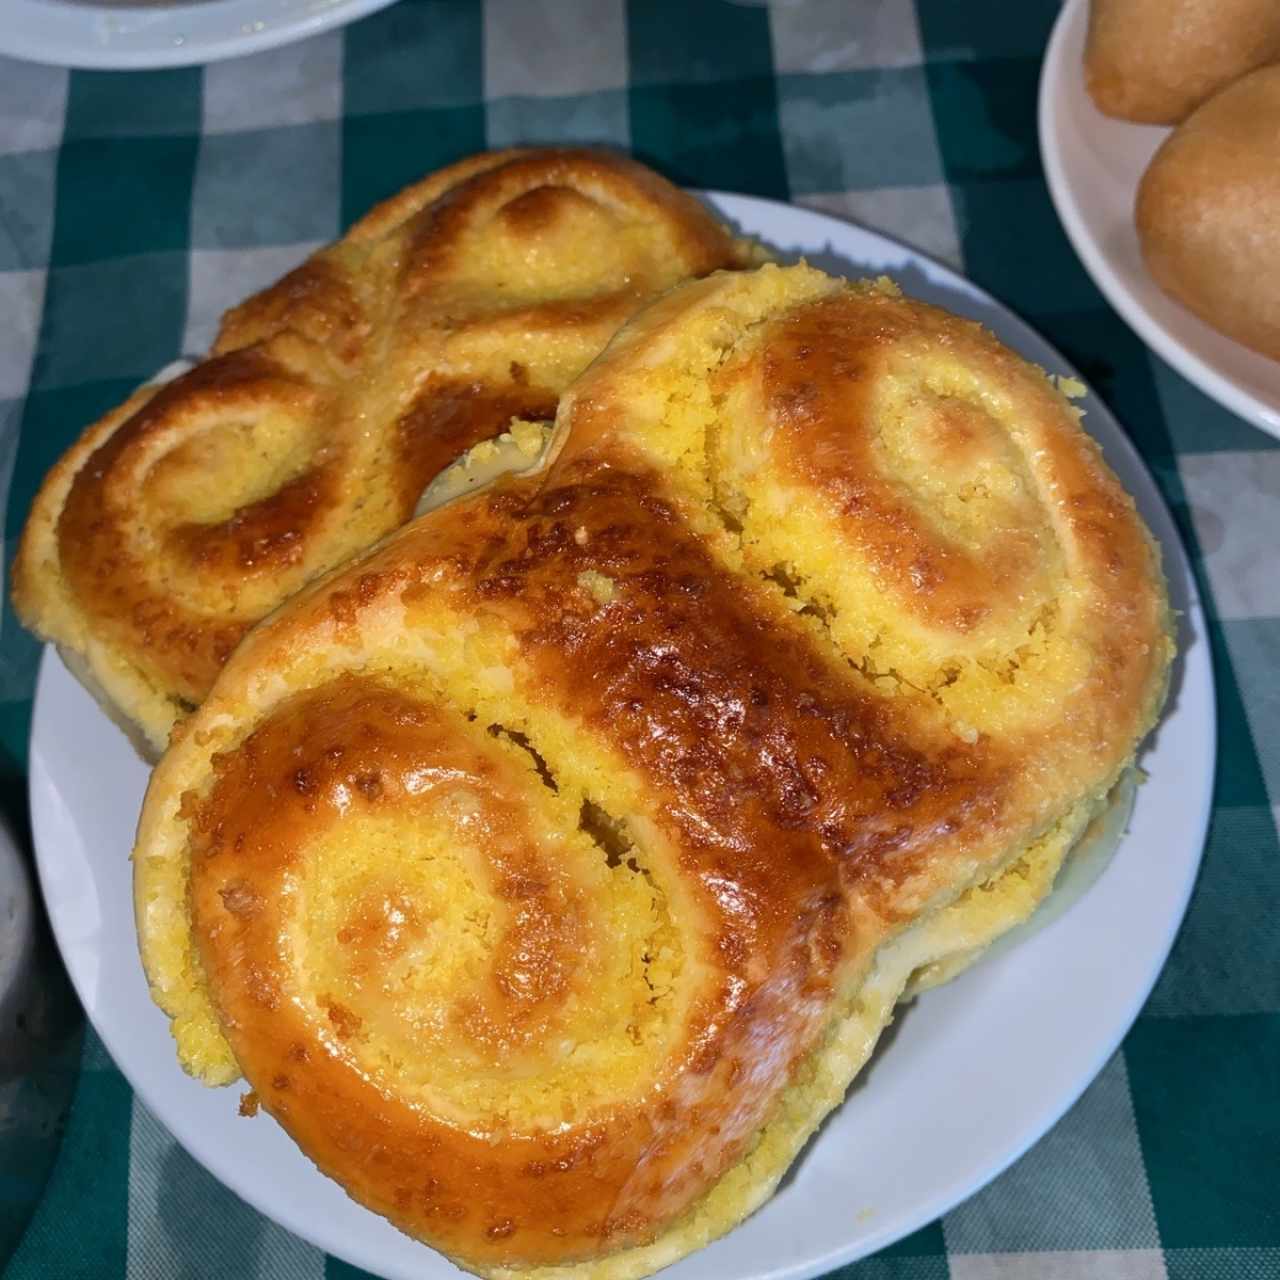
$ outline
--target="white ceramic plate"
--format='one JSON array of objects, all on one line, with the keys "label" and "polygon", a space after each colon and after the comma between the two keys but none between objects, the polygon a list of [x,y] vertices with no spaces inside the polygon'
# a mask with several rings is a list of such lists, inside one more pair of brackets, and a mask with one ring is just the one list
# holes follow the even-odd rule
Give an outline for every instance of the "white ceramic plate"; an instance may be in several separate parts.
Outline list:
[{"label": "white ceramic plate", "polygon": [[0,54],[60,66],[103,69],[145,69],[206,63],[271,48],[308,37],[381,9],[394,0],[182,0],[135,3],[101,0],[0,0]]},{"label": "white ceramic plate", "polygon": [[[1001,1171],[1055,1122],[1111,1056],[1154,983],[1181,920],[1198,865],[1209,808],[1215,737],[1213,686],[1203,618],[1171,520],[1138,457],[1104,407],[1090,396],[1085,419],[1162,544],[1183,634],[1172,705],[1142,761],[1151,778],[1140,790],[1129,834],[1090,892],[1017,949],[991,956],[956,982],[927,995],[901,1016],[891,1044],[812,1143],[771,1203],[730,1235],[670,1269],[669,1280],[801,1280],[885,1246],[949,1209]],[[32,733],[30,787],[39,868],[54,930],[78,993],[103,1041],[143,1101],[190,1153],[246,1201],[302,1237],[389,1280],[429,1280],[458,1275],[453,1266],[360,1207],[320,1174],[266,1114],[252,1121],[236,1118],[238,1089],[203,1089],[179,1070],[165,1020],[149,999],[135,948],[128,856],[147,771],[124,740],[50,650],[41,667]],[[1022,322],[956,274],[894,241],[823,215],[746,197],[716,196],[713,203],[742,229],[833,271],[893,274],[909,291],[981,320],[1023,354],[1057,374],[1074,371]],[[999,1098],[1000,1106],[957,1105],[974,1098]]]},{"label": "white ceramic plate", "polygon": [[1046,50],[1039,92],[1039,139],[1051,198],[1072,244],[1100,291],[1146,343],[1191,382],[1237,415],[1280,438],[1280,363],[1254,352],[1214,330],[1161,291],[1145,269],[1132,216],[1137,183],[1170,129],[1113,120],[1097,110],[1085,89],[1082,67],[1088,0],[1066,0]]}]

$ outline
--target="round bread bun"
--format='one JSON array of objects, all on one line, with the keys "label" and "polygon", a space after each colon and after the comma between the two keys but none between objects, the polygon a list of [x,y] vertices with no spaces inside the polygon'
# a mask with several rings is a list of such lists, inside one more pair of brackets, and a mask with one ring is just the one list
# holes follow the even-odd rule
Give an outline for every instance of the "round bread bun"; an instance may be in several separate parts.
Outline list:
[{"label": "round bread bun", "polygon": [[1137,187],[1135,218],[1145,263],[1162,289],[1215,329],[1263,354],[1280,361],[1280,68],[1280,64],[1251,73],[1203,105],[1164,142]]},{"label": "round bread bun", "polygon": [[686,277],[758,262],[760,249],[734,237],[698,201],[632,160],[600,150],[520,149],[474,155],[426,178],[372,210],[343,236],[276,284],[227,313],[210,357],[166,386],[148,386],[87,430],[50,473],[32,508],[14,568],[14,603],[27,626],[62,648],[72,669],[159,754],[176,719],[204,698],[222,664],[248,628],[306,583],[406,522],[426,484],[469,447],[500,432],[513,417],[552,417],[560,391],[595,357],[619,326],[644,303]]},{"label": "round bread bun", "polygon": [[248,636],[153,774],[135,849],[137,922],[147,974],[189,1070],[215,1084],[240,1074],[315,1163],[370,1208],[484,1276],[634,1280],[706,1244],[761,1204],[865,1061],[908,983],[936,981],[1029,911],[1130,762],[1163,701],[1173,644],[1154,542],[1059,388],[976,325],[901,296],[889,283],[852,285],[803,266],[715,276],[677,288],[634,320],[563,397],[543,468],[428,512],[354,564],[310,587]]},{"label": "round bread bun", "polygon": [[1256,68],[1280,60],[1280,6],[1273,0],[1091,0],[1085,57],[1085,84],[1096,106],[1108,115],[1140,123],[1176,124],[1229,83]]}]

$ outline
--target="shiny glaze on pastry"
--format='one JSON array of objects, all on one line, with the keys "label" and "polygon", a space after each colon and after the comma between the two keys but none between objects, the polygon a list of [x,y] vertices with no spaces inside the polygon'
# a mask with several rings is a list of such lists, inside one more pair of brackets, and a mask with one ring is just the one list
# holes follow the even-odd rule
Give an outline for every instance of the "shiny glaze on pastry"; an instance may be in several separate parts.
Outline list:
[{"label": "shiny glaze on pastry", "polygon": [[366,1205],[483,1275],[643,1276],[722,1233],[761,1203],[861,1065],[913,974],[977,949],[1016,918],[1000,877],[1059,862],[1133,756],[1163,697],[1171,648],[1163,583],[1151,539],[1059,389],[977,327],[879,286],[852,286],[801,267],[715,277],[679,288],[636,318],[562,400],[546,469],[424,515],[371,554],[308,590],[247,639],[155,773],[135,848],[139,936],[154,995],[171,1016],[184,1065],[212,1083],[242,1075],[308,1155]]},{"label": "shiny glaze on pastry", "polygon": [[167,386],[147,388],[87,432],[51,473],[33,509],[15,571],[15,600],[27,625],[74,654],[76,669],[159,750],[177,716],[200,702],[245,630],[311,579],[407,521],[425,485],[470,446],[499,433],[513,417],[551,417],[560,392],[641,304],[684,278],[757,260],[757,250],[733,238],[700,204],[633,160],[585,150],[517,150],[476,156],[437,173],[376,208],[336,243],[227,315],[209,359]]}]

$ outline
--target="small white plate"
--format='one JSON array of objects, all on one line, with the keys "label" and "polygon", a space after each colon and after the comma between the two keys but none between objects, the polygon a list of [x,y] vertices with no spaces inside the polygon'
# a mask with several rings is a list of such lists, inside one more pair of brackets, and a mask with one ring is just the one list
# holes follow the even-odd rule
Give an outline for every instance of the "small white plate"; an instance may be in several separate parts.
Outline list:
[{"label": "small white plate", "polygon": [[82,2],[78,0],[0,0],[0,54],[51,65],[98,69],[145,69],[201,64],[277,47],[349,22],[387,6],[394,0],[181,0],[144,3]]},{"label": "small white plate", "polygon": [[[949,1209],[996,1175],[1057,1121],[1113,1053],[1156,980],[1183,915],[1197,869],[1208,817],[1215,746],[1215,706],[1203,615],[1171,519],[1139,458],[1101,402],[1088,396],[1086,421],[1161,543],[1182,630],[1172,703],[1142,762],[1150,778],[1140,790],[1128,834],[1092,889],[1018,948],[992,955],[954,983],[929,993],[901,1015],[890,1045],[827,1123],[766,1207],[723,1239],[669,1269],[669,1280],[802,1280],[888,1245]],[[31,746],[30,790],[39,869],[56,936],[77,991],[100,1036],[144,1103],[190,1153],[243,1199],[303,1238],[388,1280],[443,1280],[458,1274],[451,1264],[352,1201],[314,1168],[269,1117],[237,1118],[238,1089],[208,1090],[184,1076],[177,1064],[165,1019],[150,1001],[136,953],[128,856],[147,771],[120,734],[50,650],[40,670]],[[1023,322],[955,273],[895,241],[824,215],[747,197],[719,195],[712,202],[741,229],[835,272],[894,275],[908,291],[980,320],[1021,353],[1056,374],[1079,375]],[[972,1106],[974,1098],[1000,1099],[999,1106]]]},{"label": "small white plate", "polygon": [[1195,386],[1252,424],[1280,438],[1280,361],[1271,360],[1216,331],[1161,291],[1145,268],[1132,215],[1138,181],[1170,129],[1115,120],[1098,112],[1087,92],[1082,71],[1088,0],[1066,0],[1046,49],[1039,91],[1039,140],[1049,191],[1069,239],[1100,291],[1146,343]]}]

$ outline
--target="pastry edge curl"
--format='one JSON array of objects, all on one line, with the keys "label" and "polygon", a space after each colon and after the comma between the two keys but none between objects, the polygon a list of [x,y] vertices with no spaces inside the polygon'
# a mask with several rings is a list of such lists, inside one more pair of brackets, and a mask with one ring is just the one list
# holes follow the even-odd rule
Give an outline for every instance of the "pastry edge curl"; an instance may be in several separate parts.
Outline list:
[{"label": "pastry edge curl", "polygon": [[[839,1104],[850,1081],[867,1058],[899,995],[917,968],[955,953],[975,950],[975,939],[970,932],[960,945],[951,933],[941,954],[923,954],[904,966],[900,980],[887,981],[895,990],[879,999],[874,1027],[847,1016],[866,982],[845,993],[829,1024],[835,1030],[810,1056],[819,1074],[829,1067],[828,1086],[764,1126],[756,1149],[743,1160],[752,1173],[747,1186],[727,1205],[708,1206],[724,1181],[718,1182],[684,1214],[664,1227],[656,1240],[591,1262],[548,1267],[474,1266],[480,1275],[558,1280],[589,1274],[597,1280],[632,1280],[667,1265],[725,1232],[765,1202],[805,1141],[829,1111]],[[269,715],[271,705],[288,691],[282,687],[259,706],[250,689],[254,667],[271,670],[270,652],[282,653],[287,640],[269,620],[249,636],[219,682],[218,695],[202,708],[199,727],[216,731],[220,723],[234,722],[243,708],[252,706],[257,716]],[[942,899],[922,904],[926,915],[910,925],[883,933],[862,971],[873,982],[875,960],[908,934],[933,928],[947,934],[942,918],[966,891],[999,875],[1026,851],[1017,849],[1007,852],[998,867],[975,867],[968,883],[951,885]],[[412,525],[357,560],[306,588],[292,603],[313,625],[317,615],[307,604],[326,593],[334,576],[355,574],[364,563],[414,535]],[[176,779],[165,778],[159,805],[148,802],[138,846],[153,845],[152,832],[175,816],[185,786],[181,771]],[[558,427],[554,439],[536,468],[544,472],[565,449],[565,432]],[[1161,703],[1164,682],[1142,710],[1143,736]],[[144,909],[145,872],[138,868],[139,911]],[[992,936],[1017,923],[1019,918],[1000,921]],[[1132,758],[1132,752],[1108,783],[1108,789]],[[198,769],[202,749],[187,757]],[[568,422],[569,410],[562,404],[560,422]],[[640,339],[629,333],[619,344]],[[575,393],[589,398],[589,390]]]},{"label": "pastry edge curl", "polygon": [[122,649],[95,635],[65,580],[58,543],[58,524],[65,501],[78,473],[114,432],[125,425],[160,389],[162,382],[145,383],[121,404],[88,428],[47,474],[34,500],[13,565],[12,598],[21,620],[41,638],[57,646],[60,656],[112,720],[123,729],[146,760],[155,762],[166,748],[174,726],[188,710],[171,697],[159,691]]},{"label": "pastry edge curl", "polygon": [[[719,1238],[766,1203],[810,1136],[842,1101],[901,1003],[915,995],[911,980],[927,968],[957,962],[939,981],[948,981],[979,958],[994,940],[1029,917],[1042,899],[1022,899],[1013,910],[1000,915],[965,908],[966,894],[998,883],[1028,851],[1024,848],[1009,851],[1000,864],[953,888],[908,924],[885,931],[882,921],[866,918],[866,925],[883,933],[853,982],[837,997],[824,1039],[803,1060],[804,1081],[781,1093],[772,1115],[759,1130],[748,1153],[651,1241],[583,1262],[552,1266],[496,1266],[450,1254],[453,1261],[469,1271],[498,1280],[639,1280]],[[267,654],[288,641],[274,636],[270,619],[251,634],[228,668],[222,696],[207,701],[194,719],[209,719],[209,733],[238,718],[237,709],[255,701],[253,650],[260,645]],[[187,765],[173,778],[157,776],[140,825],[138,845],[154,845],[155,833],[177,816],[184,794],[207,754],[197,741],[190,752],[180,750],[190,732],[201,734],[200,726],[188,721],[174,742]],[[1083,801],[1061,820],[1071,833],[1049,856],[1043,883],[1047,894],[1063,862],[1070,857],[1090,819],[1105,805],[1105,798]],[[228,1046],[224,1065],[199,1077],[208,1085],[233,1084],[240,1076]],[[135,865],[137,911],[146,911],[147,871]],[[257,708],[261,721],[292,692],[281,680],[274,699]],[[332,578],[346,575],[340,569],[304,590],[302,597],[323,597]],[[155,969],[146,963],[154,997],[167,1011],[181,1016],[191,1011],[171,1008],[155,984]],[[170,841],[170,852],[181,860],[184,848]],[[1118,778],[1131,766],[1132,756],[1118,770]]]}]

